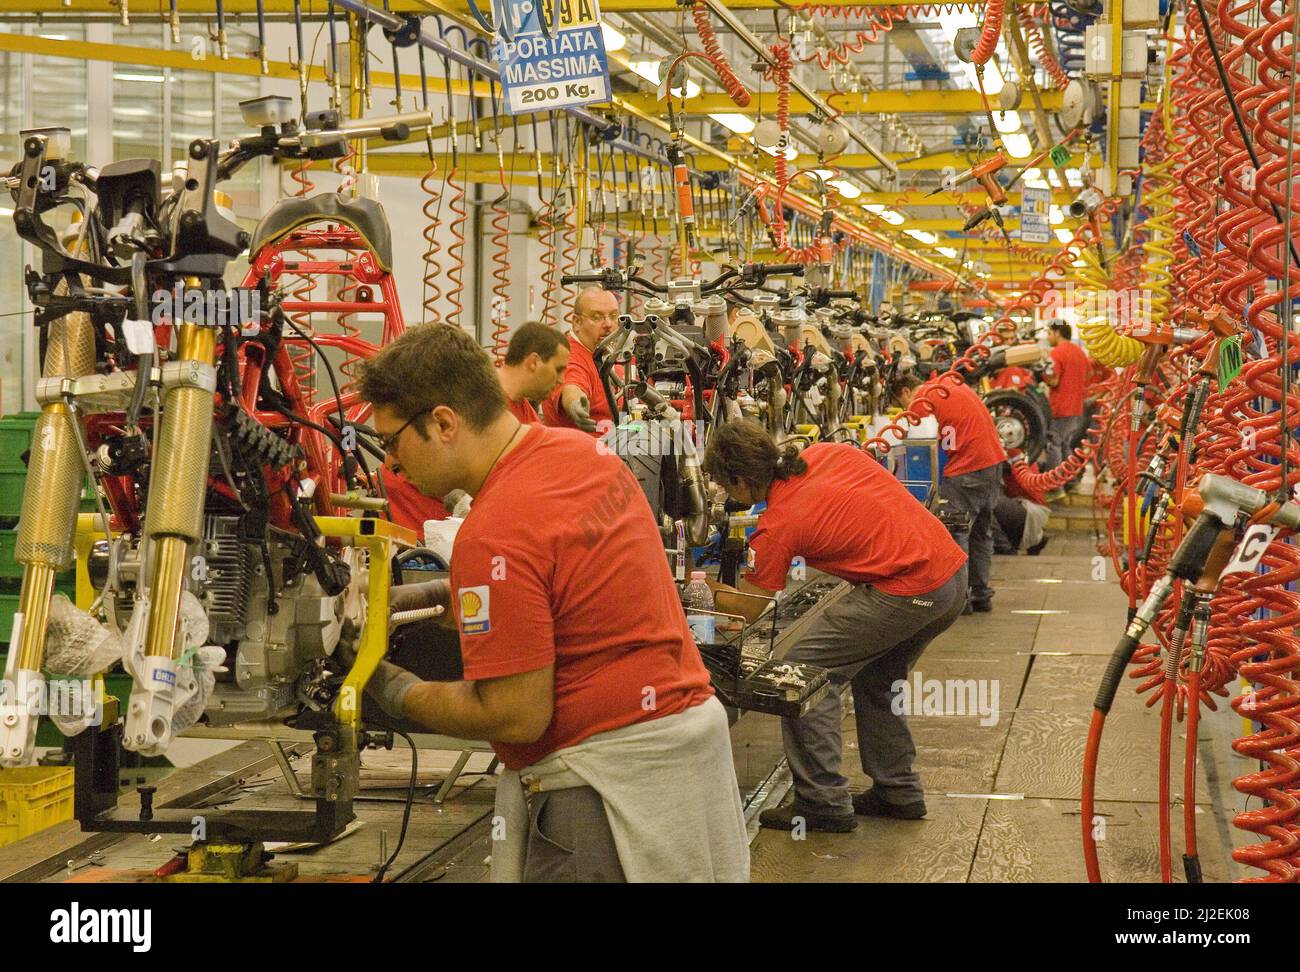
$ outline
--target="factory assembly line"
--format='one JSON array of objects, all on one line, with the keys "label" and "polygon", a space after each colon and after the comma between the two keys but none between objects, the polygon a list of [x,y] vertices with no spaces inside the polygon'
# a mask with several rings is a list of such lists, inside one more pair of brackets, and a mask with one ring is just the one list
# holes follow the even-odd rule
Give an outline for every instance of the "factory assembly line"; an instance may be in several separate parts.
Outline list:
[{"label": "factory assembly line", "polygon": [[1300,24],[1294,0],[996,0],[927,5],[699,0],[171,0],[0,0],[0,80],[9,96],[0,124],[0,276],[7,301],[0,382],[0,880],[61,896],[48,941],[76,942],[97,887],[129,888],[152,909],[158,885],[504,883],[1070,883],[1098,941],[1243,944],[1268,923],[1250,885],[1300,877],[1300,568],[1292,324],[1300,264],[1295,103]]}]

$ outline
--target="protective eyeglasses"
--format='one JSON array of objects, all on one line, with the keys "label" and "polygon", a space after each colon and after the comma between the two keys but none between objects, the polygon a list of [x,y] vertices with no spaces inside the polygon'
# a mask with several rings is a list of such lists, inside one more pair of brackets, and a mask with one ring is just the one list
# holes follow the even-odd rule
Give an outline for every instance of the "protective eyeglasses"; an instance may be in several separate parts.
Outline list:
[{"label": "protective eyeglasses", "polygon": [[379,444],[385,455],[393,455],[398,441],[406,429],[416,420],[432,409],[425,409],[410,417],[400,428],[390,435],[381,439]]}]

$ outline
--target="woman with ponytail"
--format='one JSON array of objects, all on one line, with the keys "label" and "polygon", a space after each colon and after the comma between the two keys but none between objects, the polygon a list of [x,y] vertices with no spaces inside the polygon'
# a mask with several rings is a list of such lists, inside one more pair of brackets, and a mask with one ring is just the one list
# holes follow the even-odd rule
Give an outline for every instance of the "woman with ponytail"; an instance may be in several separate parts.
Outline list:
[{"label": "woman with ponytail", "polygon": [[[794,780],[794,802],[762,812],[759,822],[771,828],[848,832],[856,828],[855,814],[917,819],[926,813],[921,782],[913,767],[915,749],[904,715],[893,710],[894,695],[927,645],[963,612],[967,587],[966,557],[944,526],[881,465],[851,444],[817,443],[800,452],[790,444],[779,446],[762,425],[748,420],[726,423],[716,430],[704,455],[704,471],[733,501],[748,505],[767,502],[749,544],[753,563],[738,592],[724,587],[714,595],[718,610],[756,617],[754,593],[768,597],[783,589],[794,558],[854,585],[849,594],[832,602],[783,660],[821,666],[831,670],[831,690],[800,719],[783,719],[784,748]],[[871,790],[851,796],[841,769],[841,693],[847,684],[853,692],[862,770],[874,781]]]}]

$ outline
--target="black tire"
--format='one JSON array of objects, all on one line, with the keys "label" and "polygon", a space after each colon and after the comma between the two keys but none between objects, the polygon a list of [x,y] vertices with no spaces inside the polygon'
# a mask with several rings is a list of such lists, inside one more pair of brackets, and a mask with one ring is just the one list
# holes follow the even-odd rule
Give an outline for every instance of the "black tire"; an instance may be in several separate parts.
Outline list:
[{"label": "black tire", "polygon": [[1004,447],[1009,453],[1018,450],[1024,454],[1029,462],[1035,462],[1046,448],[1047,436],[1050,425],[1044,409],[1027,394],[1010,389],[999,389],[988,394],[984,399]]}]

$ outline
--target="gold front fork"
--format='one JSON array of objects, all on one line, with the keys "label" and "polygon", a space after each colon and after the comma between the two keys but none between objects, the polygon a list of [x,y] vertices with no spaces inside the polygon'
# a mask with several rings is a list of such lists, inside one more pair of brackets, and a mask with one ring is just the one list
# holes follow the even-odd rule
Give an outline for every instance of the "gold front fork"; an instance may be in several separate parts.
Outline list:
[{"label": "gold front fork", "polygon": [[[84,462],[72,422],[78,421],[67,404],[52,402],[45,405],[35,424],[15,550],[15,560],[24,567],[18,609],[14,616],[3,691],[0,695],[0,765],[23,765],[30,761],[44,688],[43,666],[50,605],[55,575],[70,566],[80,493],[84,479]],[[47,349],[42,375],[46,378],[76,378],[93,372],[95,349],[92,326],[86,314],[73,313],[50,324]]]},{"label": "gold front fork", "polygon": [[[214,391],[199,384],[177,384],[163,394],[156,452],[153,460],[144,530],[147,546],[147,588],[134,609],[148,611],[143,620],[143,661],[134,683],[127,711],[124,746],[151,755],[160,754],[172,740],[171,724],[176,704],[177,659],[183,646],[178,639],[181,601],[190,546],[201,539],[213,421]],[[178,330],[176,362],[201,366],[201,372],[210,373],[215,357],[216,329],[184,322]]]}]

